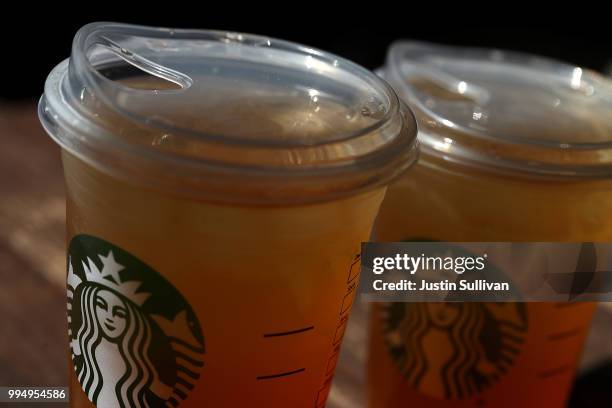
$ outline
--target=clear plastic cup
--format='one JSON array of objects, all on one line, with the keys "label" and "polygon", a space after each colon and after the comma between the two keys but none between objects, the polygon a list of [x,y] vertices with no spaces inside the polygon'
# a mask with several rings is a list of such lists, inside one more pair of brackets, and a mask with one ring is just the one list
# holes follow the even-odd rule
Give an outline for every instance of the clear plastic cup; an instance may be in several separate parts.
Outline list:
[{"label": "clear plastic cup", "polygon": [[[612,238],[612,83],[607,79],[585,69],[535,56],[488,49],[455,48],[416,42],[398,42],[391,47],[382,74],[416,114],[422,151],[418,164],[389,187],[377,221],[377,239],[384,241],[410,240],[543,242],[609,242]],[[373,305],[369,371],[369,408],[411,405],[433,407],[512,407],[521,406],[564,407],[595,305],[591,303],[400,303]]]},{"label": "clear plastic cup", "polygon": [[323,51],[270,38],[238,33],[151,28],[110,23],[93,23],[82,28],[75,37],[71,56],[50,73],[38,111],[45,129],[62,148],[67,194],[68,266],[68,326],[71,357],[71,407],[168,406],[203,407],[322,407],[325,403],[357,282],[360,242],[367,240],[387,184],[415,161],[417,152],[415,120],[386,83],[361,67]]}]

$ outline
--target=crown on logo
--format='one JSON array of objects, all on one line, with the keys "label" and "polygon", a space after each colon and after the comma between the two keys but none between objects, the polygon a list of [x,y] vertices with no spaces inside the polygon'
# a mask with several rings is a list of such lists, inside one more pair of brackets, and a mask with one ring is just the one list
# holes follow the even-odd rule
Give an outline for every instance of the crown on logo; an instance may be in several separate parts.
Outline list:
[{"label": "crown on logo", "polygon": [[179,339],[195,348],[199,347],[200,342],[195,337],[190,327],[186,310],[182,310],[176,314],[176,316],[171,320],[164,316],[153,314],[150,315],[157,323],[162,330],[166,335],[176,339]]},{"label": "crown on logo", "polygon": [[[140,306],[152,295],[149,293],[137,292],[143,282],[135,281],[122,281],[118,272],[126,268],[115,260],[112,250],[106,256],[98,255],[103,265],[101,271],[94,261],[88,257],[86,258],[87,262],[82,261],[82,265],[85,272],[85,280],[88,282],[93,282],[112,289],[131,300],[131,301]],[[73,282],[73,288],[77,287],[81,280],[74,274],[71,263],[69,266],[69,283]]]}]

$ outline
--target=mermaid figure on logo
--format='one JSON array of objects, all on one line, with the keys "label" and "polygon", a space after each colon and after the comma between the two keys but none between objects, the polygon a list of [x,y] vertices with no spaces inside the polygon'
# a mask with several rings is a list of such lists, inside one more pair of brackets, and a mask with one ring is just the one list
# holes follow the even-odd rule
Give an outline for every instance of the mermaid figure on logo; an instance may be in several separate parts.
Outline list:
[{"label": "mermaid figure on logo", "polygon": [[451,302],[443,303],[425,302],[423,303],[391,303],[382,305],[382,313],[386,342],[391,356],[409,384],[414,388],[425,394],[441,399],[464,398],[477,394],[501,378],[504,373],[512,366],[524,340],[525,332],[527,328],[527,319],[524,303],[491,303]]},{"label": "mermaid figure on logo", "polygon": [[[106,256],[98,255],[103,265],[101,270],[91,258],[82,261],[84,279],[75,274],[71,259],[69,259],[68,292],[69,321],[72,356],[78,380],[90,400],[98,407],[157,407],[176,406],[193,386],[194,378],[181,377],[181,373],[194,373],[202,364],[197,341],[187,335],[177,341],[192,345],[191,362],[194,367],[186,367],[185,360],[178,362],[171,336],[166,338],[164,329],[169,330],[182,324],[187,326],[185,313],[178,313],[173,323],[161,316],[149,315],[140,308],[152,294],[138,291],[141,281],[122,281],[118,272],[125,268],[116,262],[112,251]],[[180,330],[184,335],[189,330]],[[177,333],[168,333],[173,337]]]}]

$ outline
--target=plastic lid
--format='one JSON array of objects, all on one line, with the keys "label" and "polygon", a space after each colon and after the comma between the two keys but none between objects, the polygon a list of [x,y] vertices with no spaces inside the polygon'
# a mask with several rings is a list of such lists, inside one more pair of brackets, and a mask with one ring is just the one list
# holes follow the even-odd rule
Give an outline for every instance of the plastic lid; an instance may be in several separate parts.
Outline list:
[{"label": "plastic lid", "polygon": [[424,150],[448,160],[514,171],[569,176],[612,176],[612,82],[594,72],[540,57],[512,52],[487,49],[450,47],[418,42],[397,42],[390,48],[384,75],[415,111],[420,127],[420,138]]},{"label": "plastic lid", "polygon": [[341,58],[312,48],[265,37],[228,32],[151,28],[113,23],[93,23],[82,28],[75,36],[71,58],[58,65],[48,77],[39,108],[40,119],[49,133],[62,147],[103,171],[131,180],[189,195],[202,196],[209,200],[257,204],[280,204],[327,200],[385,184],[413,163],[417,154],[415,121],[410,111],[400,104],[392,89],[368,70]]}]

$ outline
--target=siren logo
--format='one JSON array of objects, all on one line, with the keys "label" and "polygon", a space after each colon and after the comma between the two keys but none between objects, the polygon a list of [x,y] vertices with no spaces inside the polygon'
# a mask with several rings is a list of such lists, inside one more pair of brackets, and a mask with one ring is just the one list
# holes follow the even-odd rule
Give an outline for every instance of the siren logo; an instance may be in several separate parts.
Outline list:
[{"label": "siren logo", "polygon": [[438,303],[386,303],[381,305],[381,317],[383,321],[384,337],[390,354],[396,365],[400,369],[410,386],[422,393],[441,399],[466,398],[477,394],[500,379],[514,363],[523,345],[527,328],[527,314],[525,305],[521,303]]},{"label": "siren logo", "polygon": [[130,254],[112,244],[92,236],[78,234],[70,243],[68,259],[68,316],[70,345],[75,372],[79,382],[90,400],[99,408],[120,407],[162,407],[177,406],[193,388],[203,364],[204,340],[197,317],[191,307],[177,290],[157,272]]}]

